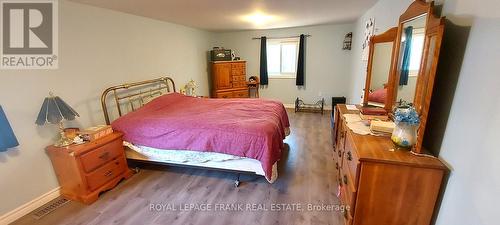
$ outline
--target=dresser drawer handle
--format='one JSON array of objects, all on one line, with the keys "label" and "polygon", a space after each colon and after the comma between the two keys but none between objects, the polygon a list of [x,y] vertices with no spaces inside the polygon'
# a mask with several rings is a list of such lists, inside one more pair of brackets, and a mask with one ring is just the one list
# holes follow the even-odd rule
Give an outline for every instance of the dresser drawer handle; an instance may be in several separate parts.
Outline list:
[{"label": "dresser drawer handle", "polygon": [[109,154],[111,153],[108,152],[106,152],[102,154],[98,157],[103,160],[104,160],[108,158],[109,158]]},{"label": "dresser drawer handle", "polygon": [[347,151],[347,160],[352,161],[352,154],[350,150],[348,153]]},{"label": "dresser drawer handle", "polygon": [[109,171],[105,173],[105,176],[108,177],[112,175],[113,173],[113,171]]},{"label": "dresser drawer handle", "polygon": [[346,186],[348,181],[347,179],[348,179],[346,175],[343,176],[343,181]]},{"label": "dresser drawer handle", "polygon": [[342,158],[342,153],[339,149],[338,154],[339,159],[341,156]]},{"label": "dresser drawer handle", "polygon": [[339,167],[338,163],[334,163],[336,164],[336,168],[338,171]]}]

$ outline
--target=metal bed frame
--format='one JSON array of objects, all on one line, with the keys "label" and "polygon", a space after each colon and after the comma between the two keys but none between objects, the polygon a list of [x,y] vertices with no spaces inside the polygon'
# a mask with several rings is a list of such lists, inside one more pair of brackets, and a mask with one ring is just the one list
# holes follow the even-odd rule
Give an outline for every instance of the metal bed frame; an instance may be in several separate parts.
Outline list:
[{"label": "metal bed frame", "polygon": [[[110,93],[111,93],[117,108],[118,118],[127,113],[121,108],[126,105],[129,111],[134,111],[155,98],[167,93],[171,93],[176,92],[175,83],[171,77],[162,77],[156,79],[141,81],[139,82],[127,83],[110,87],[103,92],[101,96],[101,103],[105,120],[107,125],[111,124],[109,109],[108,111],[107,102]],[[179,167],[197,169],[205,169],[224,172],[235,173],[237,176],[234,182],[234,186],[238,187],[240,183],[240,174],[258,175],[254,172],[237,170],[208,167],[196,166],[181,164],[162,162],[139,159],[126,158],[130,165],[135,165],[135,172],[139,171],[138,165],[144,164],[148,164]],[[126,147],[124,147],[130,151],[134,151]]]}]

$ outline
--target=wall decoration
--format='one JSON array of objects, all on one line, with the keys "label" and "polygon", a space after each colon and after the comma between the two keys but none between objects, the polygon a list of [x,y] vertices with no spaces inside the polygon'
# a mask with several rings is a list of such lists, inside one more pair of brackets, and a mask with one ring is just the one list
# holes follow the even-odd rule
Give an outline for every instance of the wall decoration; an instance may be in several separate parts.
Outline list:
[{"label": "wall decoration", "polygon": [[344,38],[343,47],[342,49],[345,50],[351,50],[352,38],[352,32],[350,32],[346,34]]},{"label": "wall decoration", "polygon": [[365,22],[365,26],[364,37],[362,47],[362,60],[368,61],[369,49],[369,45],[370,37],[375,34],[374,33],[375,20],[374,18],[370,18]]}]

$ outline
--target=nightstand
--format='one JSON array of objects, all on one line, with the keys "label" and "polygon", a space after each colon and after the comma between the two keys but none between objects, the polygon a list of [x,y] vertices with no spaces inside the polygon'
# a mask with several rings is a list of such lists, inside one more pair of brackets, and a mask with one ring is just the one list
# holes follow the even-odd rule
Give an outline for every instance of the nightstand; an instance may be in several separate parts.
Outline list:
[{"label": "nightstand", "polygon": [[90,204],[96,201],[100,193],[113,188],[123,179],[127,179],[132,175],[132,171],[128,168],[125,156],[121,133],[115,132],[102,138],[80,145],[72,145],[65,147],[60,147],[50,146],[45,149],[50,158],[59,182],[61,186],[61,192],[64,197],[73,200],[82,202],[86,204]]}]

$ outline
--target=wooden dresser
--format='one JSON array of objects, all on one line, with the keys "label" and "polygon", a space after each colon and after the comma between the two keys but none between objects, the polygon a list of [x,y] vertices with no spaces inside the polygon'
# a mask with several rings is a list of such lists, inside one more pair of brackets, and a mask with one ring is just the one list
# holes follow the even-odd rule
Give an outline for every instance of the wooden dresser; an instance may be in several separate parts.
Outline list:
[{"label": "wooden dresser", "polygon": [[48,146],[46,150],[51,160],[61,188],[61,192],[63,196],[69,199],[82,202],[88,204],[95,202],[98,198],[99,193],[113,188],[123,179],[129,178],[132,174],[127,165],[122,142],[122,134],[116,132],[91,142],[79,145],[73,145],[66,147],[62,147]]},{"label": "wooden dresser", "polygon": [[211,69],[212,89],[211,94],[213,98],[248,98],[249,94],[247,85],[246,80],[246,61],[218,61],[216,62],[211,62]]},{"label": "wooden dresser", "polygon": [[447,167],[438,159],[429,157],[417,156],[406,150],[390,151],[395,148],[389,137],[378,137],[370,135],[359,135],[352,132],[347,126],[343,118],[344,113],[359,113],[359,111],[348,111],[345,105],[337,105],[335,109],[334,127],[333,134],[334,145],[333,149],[335,162],[337,170],[336,174],[339,181],[340,201],[351,208],[344,213],[345,225],[429,225],[435,212],[437,200],[442,187],[443,181],[448,172]]}]

